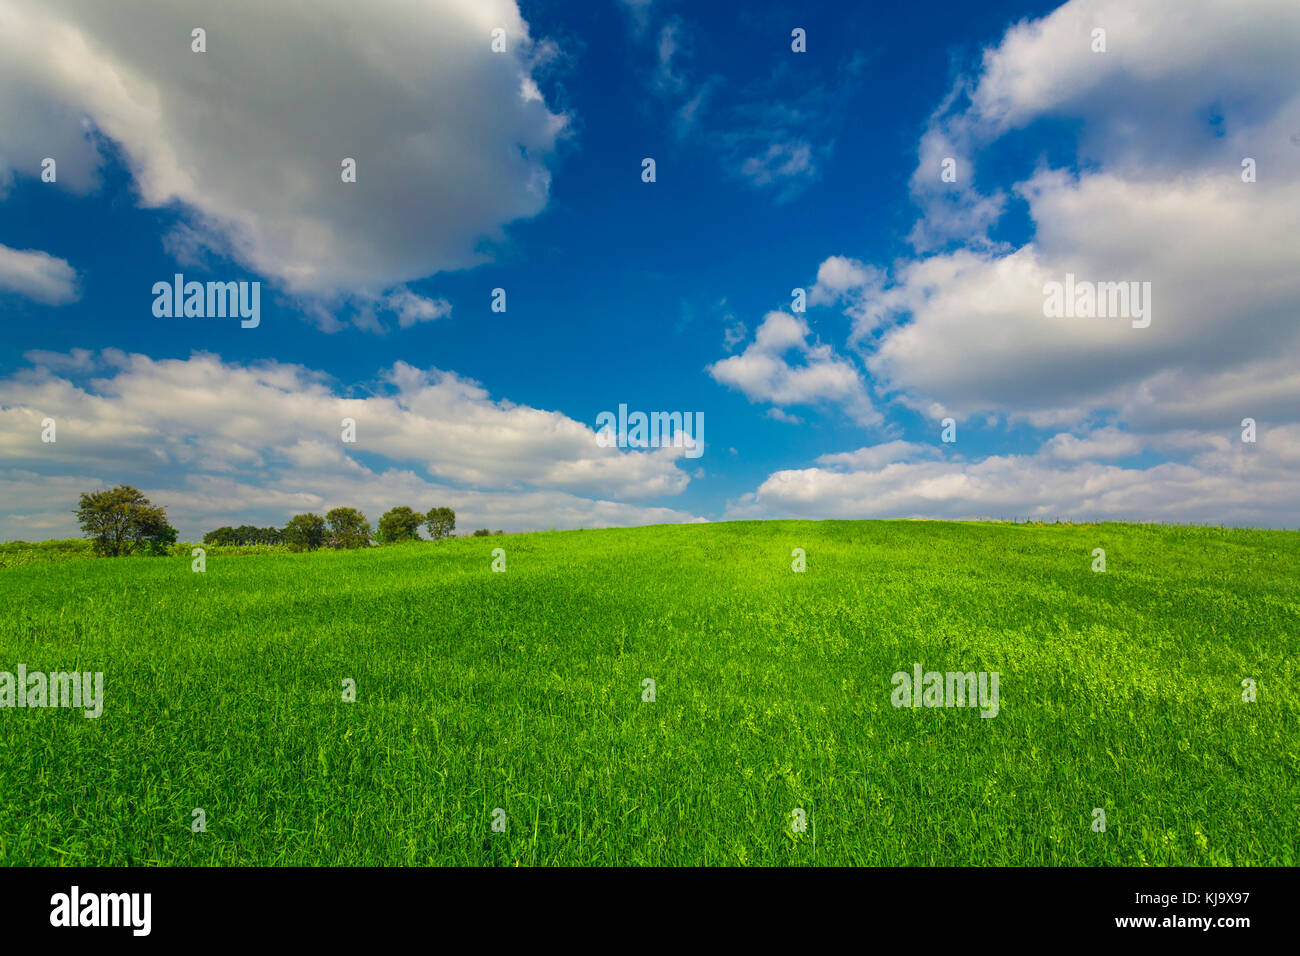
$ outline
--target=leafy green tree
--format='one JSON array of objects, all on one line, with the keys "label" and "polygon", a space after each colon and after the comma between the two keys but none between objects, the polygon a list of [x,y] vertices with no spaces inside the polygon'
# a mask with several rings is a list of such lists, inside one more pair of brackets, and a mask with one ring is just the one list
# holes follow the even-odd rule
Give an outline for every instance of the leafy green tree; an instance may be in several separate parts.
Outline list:
[{"label": "leafy green tree", "polygon": [[379,520],[377,527],[378,540],[384,543],[391,543],[410,540],[419,540],[419,529],[426,517],[405,506],[396,506],[385,513]]},{"label": "leafy green tree", "polygon": [[325,517],[329,525],[331,547],[341,549],[358,548],[368,546],[371,540],[371,527],[367,518],[357,509],[349,507],[343,507],[330,510]]},{"label": "leafy green tree", "polygon": [[455,528],[455,513],[451,508],[443,507],[435,507],[430,509],[426,516],[425,525],[431,540],[441,540],[451,536]]},{"label": "leafy green tree", "polygon": [[153,506],[139,490],[131,486],[122,485],[109,490],[82,494],[75,512],[84,534],[93,539],[95,553],[108,556],[128,555],[143,545],[164,540],[169,529],[174,542],[175,531],[167,523],[164,507]]},{"label": "leafy green tree", "polygon": [[482,529],[478,529],[473,532],[473,536],[477,537],[480,536],[490,536],[492,532],[488,529],[484,528]]},{"label": "leafy green tree", "polygon": [[294,516],[283,529],[283,540],[295,551],[308,551],[324,547],[330,538],[325,519],[315,513],[305,513]]},{"label": "leafy green tree", "polygon": [[203,543],[209,545],[230,545],[236,543],[234,529],[229,526],[223,526],[205,534],[203,538]]}]

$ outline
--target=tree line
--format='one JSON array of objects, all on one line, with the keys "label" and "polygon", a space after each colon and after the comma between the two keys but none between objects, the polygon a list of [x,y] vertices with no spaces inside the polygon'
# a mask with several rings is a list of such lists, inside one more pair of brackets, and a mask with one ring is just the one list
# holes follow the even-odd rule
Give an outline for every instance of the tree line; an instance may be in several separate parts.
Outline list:
[{"label": "tree line", "polygon": [[[422,513],[408,506],[394,506],[381,516],[374,532],[368,519],[358,508],[336,507],[323,516],[307,512],[293,516],[283,528],[242,525],[238,527],[223,526],[203,535],[204,545],[282,545],[299,552],[325,548],[349,549],[421,539],[421,527],[434,542],[452,537],[455,530],[455,512],[452,508],[436,506]],[[123,485],[111,490],[81,494],[76,512],[83,534],[93,539],[95,552],[110,557],[138,553],[165,555],[176,541],[177,531],[167,523],[165,507],[153,505],[138,489]],[[492,533],[487,529],[477,529],[473,536],[485,536]]]}]

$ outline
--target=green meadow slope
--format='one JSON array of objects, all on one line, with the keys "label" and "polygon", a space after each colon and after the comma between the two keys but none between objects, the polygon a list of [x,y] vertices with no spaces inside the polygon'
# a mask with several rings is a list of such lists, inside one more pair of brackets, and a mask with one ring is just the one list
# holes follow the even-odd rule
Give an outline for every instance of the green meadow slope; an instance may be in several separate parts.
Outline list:
[{"label": "green meadow slope", "polygon": [[[104,711],[97,720],[68,709],[0,709],[0,862],[7,864],[1011,864],[1296,865],[1300,850],[1300,533],[1151,526],[780,521],[527,534],[310,554],[209,555],[205,573],[192,573],[189,558],[32,561],[0,570],[0,671],[103,671]],[[926,670],[999,673],[999,710],[893,707],[891,676],[921,663]],[[792,573],[792,548],[806,549],[807,571]],[[1106,573],[1091,571],[1096,547],[1106,549]],[[505,549],[506,571],[491,571],[493,548]],[[191,832],[193,809],[205,810],[206,832]],[[1244,678],[1256,681],[1257,700],[1242,701]],[[1094,832],[1094,807],[1106,811],[1106,831]],[[356,702],[343,701],[344,680],[356,681]]]}]

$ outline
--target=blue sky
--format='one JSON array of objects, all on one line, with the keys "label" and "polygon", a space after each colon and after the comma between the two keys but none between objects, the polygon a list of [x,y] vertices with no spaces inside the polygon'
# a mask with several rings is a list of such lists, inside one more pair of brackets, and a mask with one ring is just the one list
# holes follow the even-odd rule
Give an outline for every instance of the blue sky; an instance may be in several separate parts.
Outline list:
[{"label": "blue sky", "polygon": [[[1233,15],[1156,2],[1139,14],[1113,3],[901,5],[886,11],[844,3],[529,2],[322,4],[311,23],[237,2],[218,15],[183,2],[163,14],[129,2],[116,20],[87,2],[0,0],[9,30],[0,82],[0,266],[0,438],[4,538],[70,535],[76,492],[128,481],[148,491],[190,538],[224,523],[281,523],[294,513],[356,503],[374,519],[387,506],[453,504],[463,527],[543,528],[748,517],[1107,518],[1284,525],[1297,523],[1300,384],[1295,381],[1296,191],[1300,159],[1295,6],[1258,0]],[[1155,291],[1149,329],[1113,317],[1054,324],[1041,311],[1043,281],[1071,272],[1096,281],[1150,281]],[[597,447],[595,416],[618,408],[704,413],[703,456]],[[192,281],[261,281],[261,323],[153,316],[151,286],[179,271]],[[339,442],[339,418],[357,418],[357,444]],[[357,183],[339,181],[340,158],[357,159]],[[1248,184],[1240,173],[1246,155],[1267,172]],[[190,27],[206,24],[206,51],[192,51]],[[45,156],[57,158],[58,181],[40,181]],[[794,287],[809,292],[807,312],[791,311]],[[656,182],[641,182],[642,158],[656,159]],[[489,50],[495,25],[506,30],[506,52]],[[403,323],[402,303],[436,318]],[[507,311],[490,310],[493,288],[506,289]],[[792,29],[806,30],[807,52],[791,50]],[[958,181],[940,180],[940,160],[951,157]],[[1258,420],[1257,441],[1243,441],[1243,418]],[[57,422],[57,442],[40,441],[45,418]],[[946,417],[957,422],[957,442],[940,441]],[[65,42],[81,65],[59,67]]]}]

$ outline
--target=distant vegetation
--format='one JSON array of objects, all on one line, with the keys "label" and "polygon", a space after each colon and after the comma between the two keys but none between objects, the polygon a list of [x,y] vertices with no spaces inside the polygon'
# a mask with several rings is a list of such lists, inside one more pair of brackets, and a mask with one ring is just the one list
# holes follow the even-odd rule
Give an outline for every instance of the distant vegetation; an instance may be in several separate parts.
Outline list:
[{"label": "distant vegetation", "polygon": [[0,543],[0,568],[16,567],[25,565],[88,559],[95,557],[92,541],[84,538],[52,540],[38,542],[16,541]]},{"label": "distant vegetation", "polygon": [[278,545],[285,542],[285,531],[272,527],[260,528],[249,525],[244,525],[237,528],[225,526],[205,534],[203,538],[204,544],[230,545],[248,545],[259,544]]},{"label": "distant vegetation", "polygon": [[[422,513],[408,506],[395,506],[382,515],[374,532],[367,517],[355,507],[337,507],[322,516],[312,513],[297,514],[282,528],[247,525],[220,527],[203,535],[203,547],[222,549],[221,553],[261,553],[278,550],[301,552],[324,548],[351,549],[421,540],[420,529],[423,525],[433,542],[455,536],[455,511],[438,505]],[[188,555],[191,543],[177,541],[177,530],[168,524],[164,507],[153,505],[139,490],[127,485],[81,495],[76,514],[87,540],[72,539],[37,543],[15,542],[0,545],[0,567],[47,561],[97,556],[158,555]],[[474,535],[490,534],[485,528]]]}]

